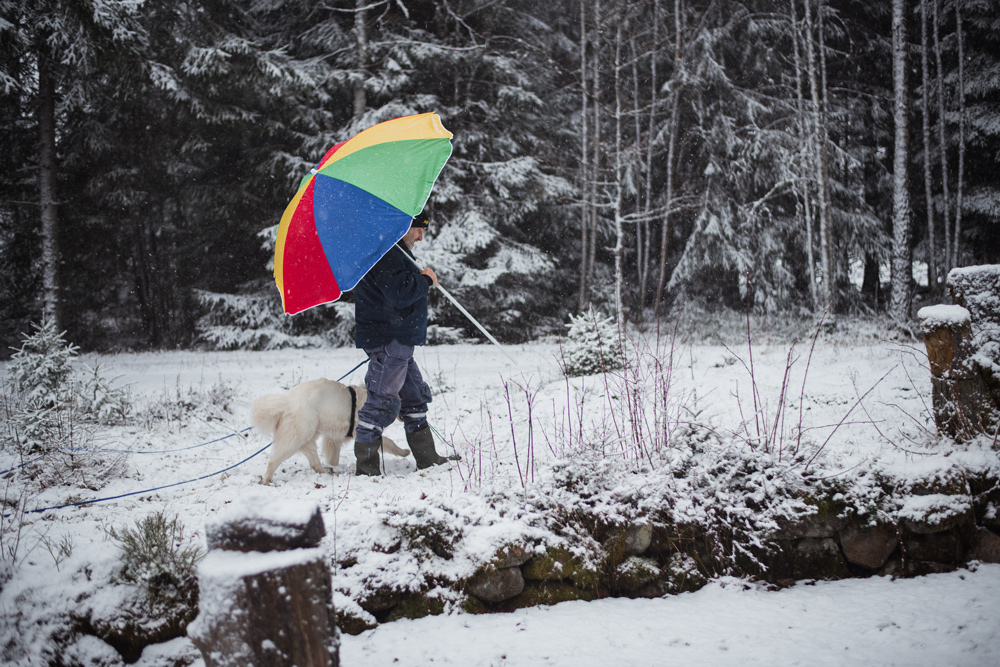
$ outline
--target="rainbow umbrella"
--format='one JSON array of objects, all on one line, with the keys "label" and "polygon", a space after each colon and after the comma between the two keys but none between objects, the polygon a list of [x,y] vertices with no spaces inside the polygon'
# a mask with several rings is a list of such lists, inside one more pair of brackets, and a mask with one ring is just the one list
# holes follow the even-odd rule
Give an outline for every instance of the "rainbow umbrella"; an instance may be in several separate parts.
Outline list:
[{"label": "rainbow umbrella", "polygon": [[427,113],[389,120],[374,126],[333,147],[302,181],[281,219],[275,248],[274,275],[287,314],[294,314],[323,303],[336,301],[344,291],[352,289],[385,253],[407,233],[413,216],[421,212],[436,180],[452,152],[451,133],[444,129],[437,114]]}]

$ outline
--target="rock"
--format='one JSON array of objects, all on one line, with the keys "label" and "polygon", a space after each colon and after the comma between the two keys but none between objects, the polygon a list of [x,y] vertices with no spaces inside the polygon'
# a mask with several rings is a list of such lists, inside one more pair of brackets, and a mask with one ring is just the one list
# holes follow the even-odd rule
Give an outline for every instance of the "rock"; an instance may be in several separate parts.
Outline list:
[{"label": "rock", "polygon": [[767,580],[772,581],[789,578],[796,579],[843,579],[850,576],[836,541],[828,537],[807,537],[800,540],[788,549],[788,542],[783,552],[770,560]]},{"label": "rock", "polygon": [[533,552],[523,545],[509,544],[498,550],[494,558],[490,563],[491,566],[498,569],[513,567],[519,567],[527,562],[532,557]]},{"label": "rock", "polygon": [[579,600],[590,601],[596,599],[597,595],[594,591],[585,589],[563,582],[529,582],[521,594],[502,603],[499,609],[503,611],[510,611],[517,609],[542,605],[552,605],[564,602]]},{"label": "rock", "polygon": [[391,590],[378,589],[370,592],[359,604],[365,611],[374,614],[377,612],[386,611],[396,606],[402,600],[399,591]]},{"label": "rock", "polygon": [[468,591],[477,598],[486,602],[496,603],[515,597],[523,591],[525,586],[525,580],[520,569],[516,567],[498,569],[487,569],[476,574],[468,583]]},{"label": "rock", "polygon": [[863,526],[849,525],[839,532],[840,545],[848,562],[870,569],[876,570],[884,566],[898,545],[900,540],[897,527],[879,523],[872,526]]},{"label": "rock", "polygon": [[624,537],[624,553],[628,556],[635,556],[643,554],[650,546],[652,541],[653,531],[652,526],[647,523],[631,525],[625,532]]},{"label": "rock", "polygon": [[901,524],[911,533],[922,534],[932,534],[944,532],[960,527],[971,525],[974,521],[971,496],[964,495],[928,494],[919,496],[910,496],[904,499],[903,504],[897,514]]},{"label": "rock", "polygon": [[614,586],[617,590],[629,593],[633,593],[656,579],[660,576],[660,565],[654,560],[631,555],[615,569],[615,577]]},{"label": "rock", "polygon": [[970,550],[967,556],[969,560],[977,560],[988,563],[1000,563],[1000,536],[987,529],[979,529],[976,534],[973,546]]},{"label": "rock", "polygon": [[336,623],[342,632],[354,636],[359,635],[364,632],[373,629],[379,625],[374,617],[367,613],[356,613],[338,606],[336,612]]},{"label": "rock", "polygon": [[777,517],[778,529],[769,538],[776,539],[828,538],[836,536],[839,531],[847,525],[847,518],[842,515],[844,508],[843,503],[830,501],[818,501],[812,500],[810,505],[814,510],[811,514],[801,515],[794,517]]},{"label": "rock", "polygon": [[963,555],[963,545],[959,536],[955,531],[950,532],[924,535],[916,534],[904,537],[903,544],[903,552],[906,559],[916,561],[928,561],[953,565],[961,562]]},{"label": "rock", "polygon": [[[197,615],[197,588],[192,581],[192,600],[187,598],[174,600],[172,604],[154,603],[137,596],[127,596],[117,605],[99,605],[92,609],[75,609],[70,615],[81,631],[99,638],[115,649],[127,665],[138,661],[146,647],[186,636],[186,627]],[[77,613],[84,610],[88,613]]]},{"label": "rock", "polygon": [[705,586],[708,580],[701,572],[695,560],[688,555],[675,553],[661,569],[658,577],[640,588],[635,594],[639,597],[652,598],[678,594],[685,592],[694,592]]},{"label": "rock", "polygon": [[596,588],[599,577],[596,569],[590,568],[578,557],[564,547],[549,547],[544,554],[537,554],[521,567],[525,579],[535,581],[554,581],[568,579],[578,586],[585,588]]},{"label": "rock", "polygon": [[403,596],[399,603],[394,607],[385,620],[391,622],[405,618],[412,619],[417,619],[429,616],[443,614],[445,610],[445,603],[443,599],[423,593],[416,593]]}]

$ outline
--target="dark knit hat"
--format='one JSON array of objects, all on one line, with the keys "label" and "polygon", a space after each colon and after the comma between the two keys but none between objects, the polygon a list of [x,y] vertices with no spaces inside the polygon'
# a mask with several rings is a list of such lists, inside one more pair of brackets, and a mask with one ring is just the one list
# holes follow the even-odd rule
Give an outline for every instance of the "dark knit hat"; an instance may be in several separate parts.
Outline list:
[{"label": "dark knit hat", "polygon": [[425,218],[419,216],[415,216],[411,222],[411,228],[427,229],[429,225],[429,221]]}]

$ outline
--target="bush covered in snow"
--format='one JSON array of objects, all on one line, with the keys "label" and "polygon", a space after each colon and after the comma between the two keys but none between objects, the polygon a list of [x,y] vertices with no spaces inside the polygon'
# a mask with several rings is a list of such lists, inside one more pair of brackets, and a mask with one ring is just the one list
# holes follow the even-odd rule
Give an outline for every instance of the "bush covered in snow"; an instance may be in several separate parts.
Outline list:
[{"label": "bush covered in snow", "polygon": [[24,337],[23,345],[14,353],[10,369],[10,386],[3,402],[5,422],[11,442],[22,453],[46,452],[63,447],[79,446],[80,424],[121,424],[127,419],[133,407],[127,388],[113,386],[111,381],[102,376],[99,367],[80,372],[75,365],[78,349],[58,332],[51,322],[35,325],[35,332]]},{"label": "bush covered in snow", "polygon": [[120,582],[138,585],[144,588],[149,609],[177,605],[194,606],[197,600],[197,577],[195,569],[204,552],[200,545],[185,534],[184,528],[178,517],[167,517],[161,510],[137,521],[133,527],[109,528],[109,534],[121,547],[121,567],[117,575]]},{"label": "bush covered in snow", "polygon": [[622,368],[623,363],[621,337],[613,317],[603,317],[592,306],[587,312],[579,315],[571,315],[567,340],[563,350],[564,371],[568,377],[592,375]]}]

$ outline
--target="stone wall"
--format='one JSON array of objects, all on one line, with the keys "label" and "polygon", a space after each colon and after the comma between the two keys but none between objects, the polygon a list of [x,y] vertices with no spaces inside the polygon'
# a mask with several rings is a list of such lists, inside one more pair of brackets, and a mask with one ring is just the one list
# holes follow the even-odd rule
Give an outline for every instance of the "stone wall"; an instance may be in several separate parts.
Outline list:
[{"label": "stone wall", "polygon": [[599,547],[585,559],[567,548],[526,544],[507,544],[469,578],[435,583],[435,590],[419,591],[372,590],[357,602],[370,618],[338,609],[338,623],[343,631],[356,634],[373,627],[371,616],[380,622],[444,613],[448,607],[439,592],[442,586],[451,588],[466,613],[494,613],[573,600],[590,600],[607,597],[654,597],[696,590],[721,573],[735,574],[782,587],[803,580],[827,580],[873,576],[913,576],[953,570],[972,561],[1000,562],[1000,479],[990,476],[971,478],[958,469],[938,473],[926,480],[902,482],[885,481],[880,510],[871,516],[859,516],[849,509],[836,491],[807,501],[812,511],[780,522],[759,545],[743,544],[692,525],[679,525],[662,516],[648,516],[623,525],[588,524],[589,535]]}]

